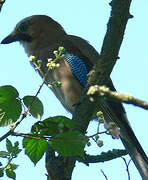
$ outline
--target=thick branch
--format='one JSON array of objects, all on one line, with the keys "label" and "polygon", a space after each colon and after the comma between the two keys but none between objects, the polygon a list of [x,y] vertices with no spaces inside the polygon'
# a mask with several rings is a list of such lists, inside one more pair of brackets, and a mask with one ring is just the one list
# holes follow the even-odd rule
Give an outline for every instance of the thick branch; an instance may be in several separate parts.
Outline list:
[{"label": "thick branch", "polygon": [[89,74],[89,78],[88,83],[83,96],[81,97],[80,102],[80,103],[76,108],[75,115],[74,113],[73,119],[75,122],[76,129],[80,130],[83,133],[85,133],[88,126],[89,122],[93,115],[97,106],[99,105],[99,98],[95,98],[94,101],[90,101],[89,97],[85,94],[90,86],[95,85],[102,85],[106,84],[114,66],[118,57],[119,50],[122,42],[126,26],[128,20],[131,16],[129,12],[129,8],[130,6],[131,0],[112,0],[111,4],[112,8],[111,14],[107,27],[107,31],[104,40],[102,48],[100,57],[98,60],[97,64],[95,64],[93,69]]},{"label": "thick branch", "polygon": [[[72,120],[75,122],[75,129],[79,130],[80,132],[85,133],[87,129],[90,120],[95,111],[96,106],[99,104],[99,98],[98,98],[93,102],[90,101],[88,96],[86,94],[87,91],[90,86],[95,84],[102,85],[106,84],[106,83],[115,64],[118,57],[119,50],[122,42],[127,22],[130,16],[129,11],[131,0],[112,0],[111,4],[112,8],[111,15],[108,24],[107,31],[103,44],[100,58],[98,59],[98,63],[95,65],[93,69],[89,75],[89,79],[88,84],[83,95],[82,96],[80,100],[80,104],[78,105],[77,106]],[[70,180],[73,168],[76,161],[76,157],[68,157],[70,158],[66,158],[66,165],[64,159],[62,160],[58,160],[60,165],[62,161],[64,165],[63,167],[64,172],[68,172],[65,174],[65,178],[64,180]],[[50,168],[54,169],[54,167],[53,162],[52,164],[50,160],[48,161],[47,159],[46,164],[48,164]],[[60,171],[59,172],[58,176],[60,180],[63,180],[63,175]],[[50,177],[50,172],[48,172],[48,173]],[[71,167],[70,169],[69,171],[69,167]]]},{"label": "thick branch", "polygon": [[113,151],[103,152],[99,155],[87,155],[87,154],[82,158],[78,158],[76,159],[80,162],[82,162],[86,164],[91,163],[95,163],[108,161],[128,154],[126,150],[122,150],[115,149],[111,150]]},{"label": "thick branch", "polygon": [[133,104],[133,105],[141,107],[145,109],[148,109],[148,102],[146,102],[142,100],[136,98],[130,95],[121,93],[114,91],[112,91],[108,88],[104,86],[100,86],[96,85],[95,86],[91,86],[88,91],[87,94],[88,95],[91,97],[95,96],[96,97],[95,95],[98,95],[100,97],[108,97],[110,99],[115,100],[113,101],[123,102],[127,104]]},{"label": "thick branch", "polygon": [[72,175],[72,172],[74,168],[75,164],[75,157],[71,157],[69,158],[60,156],[56,156],[55,153],[55,152],[49,144],[48,149],[46,155],[46,168],[48,172],[48,176],[47,180],[70,180]]}]

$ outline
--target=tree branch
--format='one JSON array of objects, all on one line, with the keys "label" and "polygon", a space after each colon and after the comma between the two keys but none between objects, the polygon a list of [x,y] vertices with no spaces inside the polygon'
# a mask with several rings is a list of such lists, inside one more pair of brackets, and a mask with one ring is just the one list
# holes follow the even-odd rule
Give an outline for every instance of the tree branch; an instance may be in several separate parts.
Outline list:
[{"label": "tree branch", "polygon": [[0,0],[0,12],[2,8],[2,7],[5,2],[5,0]]},{"label": "tree branch", "polygon": [[25,109],[24,112],[15,124],[13,124],[13,125],[9,131],[1,137],[0,138],[0,143],[2,141],[9,136],[12,135],[17,126],[26,118],[35,100],[35,96],[36,98],[40,92],[42,88],[45,83],[45,81],[43,81],[37,92],[34,97],[32,101],[28,107],[26,111]]},{"label": "tree branch", "polygon": [[129,11],[131,0],[113,0],[110,4],[112,8],[111,14],[109,20],[107,27],[107,31],[104,40],[101,52],[100,57],[89,74],[89,78],[87,86],[82,96],[81,96],[79,105],[77,105],[76,110],[73,116],[73,121],[75,121],[75,128],[83,133],[85,133],[88,126],[89,122],[93,115],[96,109],[100,102],[99,97],[94,99],[94,101],[90,101],[90,99],[86,94],[90,86],[95,85],[104,85],[106,84],[118,57],[119,50],[122,42],[127,22],[129,18],[131,18]]},{"label": "tree branch", "polygon": [[74,168],[75,164],[75,157],[63,157],[58,155],[57,157],[55,154],[55,152],[51,146],[49,144],[48,149],[46,153],[46,168],[48,172],[48,176],[47,180],[70,180],[72,175],[72,172]]},{"label": "tree branch", "polygon": [[113,149],[111,152],[111,150],[107,152],[103,152],[99,155],[89,155],[85,154],[85,156],[81,158],[82,157],[80,157],[76,159],[80,162],[82,162],[87,165],[90,163],[95,163],[108,161],[128,154],[126,150]]},{"label": "tree branch", "polygon": [[[98,85],[102,85],[106,84],[118,57],[119,50],[122,42],[123,41],[123,37],[128,19],[131,17],[129,13],[129,9],[131,1],[132,0],[112,0],[111,4],[112,8],[111,15],[108,23],[107,30],[103,44],[101,52],[101,55],[93,69],[89,74],[89,78],[87,86],[85,89],[84,93],[80,99],[80,101],[79,105],[77,105],[75,112],[72,119],[75,123],[75,129],[76,129],[85,134],[90,120],[95,111],[96,107],[99,103],[99,98],[96,98],[94,102],[91,102],[86,94],[89,87],[96,84]],[[76,161],[76,157],[69,157],[65,159],[70,163],[66,163],[68,164],[64,166],[65,171],[70,167],[71,167],[70,171],[65,175],[67,175],[64,180],[70,180],[71,178],[71,174],[74,167],[74,165]],[[51,162],[47,160],[46,163],[48,163],[50,167],[53,166]],[[62,173],[61,176],[60,180],[63,180]],[[50,177],[50,172],[48,172],[48,173]],[[63,160],[63,165],[64,163],[64,158]],[[60,165],[61,161],[59,161]],[[60,173],[59,176],[60,178]]]},{"label": "tree branch", "polygon": [[108,88],[104,86],[100,86],[96,85],[95,86],[91,86],[88,91],[87,94],[88,96],[89,94],[90,98],[96,95],[100,97],[106,97],[115,101],[127,103],[125,104],[133,104],[133,105],[141,107],[145,109],[148,109],[148,102],[146,102],[142,100],[136,98],[130,95],[121,93],[114,91],[112,91]]},{"label": "tree branch", "polygon": [[107,176],[106,175],[102,169],[101,170],[101,171],[106,180],[108,180]]},{"label": "tree branch", "polygon": [[128,180],[132,179],[130,177],[129,167],[131,160],[131,158],[127,164],[127,162],[125,158],[123,157],[121,157],[123,160],[126,166],[127,176],[128,174]]}]

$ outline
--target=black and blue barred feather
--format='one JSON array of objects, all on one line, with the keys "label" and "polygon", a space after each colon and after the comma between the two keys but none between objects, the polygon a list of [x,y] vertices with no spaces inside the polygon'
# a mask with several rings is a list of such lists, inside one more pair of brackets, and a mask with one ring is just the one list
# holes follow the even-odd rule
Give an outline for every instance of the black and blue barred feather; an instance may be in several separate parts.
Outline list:
[{"label": "black and blue barred feather", "polygon": [[72,72],[83,86],[86,86],[88,78],[88,76],[87,78],[88,70],[83,60],[79,58],[79,57],[72,54],[67,51],[65,51],[65,59],[68,63],[70,65],[71,69]]}]

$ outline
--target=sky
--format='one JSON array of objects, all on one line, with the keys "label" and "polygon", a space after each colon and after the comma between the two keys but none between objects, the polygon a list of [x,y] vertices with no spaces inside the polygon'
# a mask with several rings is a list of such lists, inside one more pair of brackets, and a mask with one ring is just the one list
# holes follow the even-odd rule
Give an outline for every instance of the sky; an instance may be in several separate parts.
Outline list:
[{"label": "sky", "polygon": [[[100,52],[106,30],[106,25],[109,19],[110,11],[109,1],[101,0],[100,1],[96,0],[88,1],[84,0],[78,1],[80,0],[64,0],[60,1],[56,0],[52,1],[48,0],[41,1],[31,0],[27,0],[23,1],[17,0],[10,1],[6,0],[1,12],[0,17],[1,26],[0,31],[0,41],[10,33],[18,22],[24,18],[31,15],[38,14],[48,15],[57,21],[63,26],[67,33],[82,37],[87,40]],[[120,49],[119,56],[120,58],[117,62],[112,72],[111,76],[116,88],[120,92],[130,94],[138,98],[148,101],[148,85],[147,81],[148,67],[148,63],[147,44],[148,40],[147,31],[148,27],[147,18],[147,13],[148,1],[146,0],[141,1],[137,0],[132,2],[130,13],[135,17],[129,20],[124,37],[124,40]],[[14,43],[7,45],[0,45],[0,63],[1,67],[0,72],[0,85],[11,85],[17,88],[19,95],[21,98],[26,95],[34,95],[37,91],[42,81],[38,74],[33,69],[28,62],[28,58],[23,49],[18,43]],[[77,163],[73,173],[72,180],[78,180],[82,179],[89,180],[93,177],[93,180],[105,180],[105,177],[101,174],[101,168],[107,176],[109,180],[114,180],[118,179],[123,180],[127,180],[126,168],[122,159],[119,158],[108,162],[96,164],[92,164],[88,167],[81,163]],[[148,154],[147,131],[148,117],[148,112],[140,108],[129,105],[123,105],[125,106],[128,118],[135,133],[146,153]],[[24,156],[24,150],[14,162],[15,163],[20,165],[16,172],[17,175],[16,180],[36,179],[37,180],[46,180],[45,172],[46,173],[44,158],[34,167],[34,166],[27,156]],[[44,119],[50,116],[63,115],[71,118],[71,114],[66,111],[59,102],[51,91],[45,86],[44,86],[39,96],[44,105]],[[104,142],[104,146],[100,149],[94,144],[90,147],[85,149],[91,154],[99,154],[103,151],[107,151],[115,148],[119,148],[123,149],[122,143],[118,140],[112,140],[112,137],[100,136]],[[33,124],[37,121],[31,117],[28,117],[16,130],[19,132],[29,132],[32,124]],[[129,169],[131,176],[131,180],[141,180],[141,178],[132,162]],[[87,132],[91,135],[95,133],[97,126],[95,122],[91,122]],[[1,136],[8,131],[10,127],[0,128],[0,136]],[[19,141],[21,147],[21,138],[11,137],[12,142]],[[0,144],[0,150],[5,150],[5,141]],[[0,180],[9,180],[6,176]]]}]

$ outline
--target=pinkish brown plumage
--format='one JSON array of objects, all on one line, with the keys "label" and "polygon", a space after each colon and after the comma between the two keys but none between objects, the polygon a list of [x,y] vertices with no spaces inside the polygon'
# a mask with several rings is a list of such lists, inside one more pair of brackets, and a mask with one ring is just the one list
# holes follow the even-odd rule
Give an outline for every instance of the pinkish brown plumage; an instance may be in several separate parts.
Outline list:
[{"label": "pinkish brown plumage", "polygon": [[[19,41],[23,45],[28,56],[32,55],[36,57],[36,59],[41,59],[43,62],[41,68],[44,73],[47,71],[47,60],[49,57],[53,57],[53,51],[59,47],[59,46],[63,46],[73,60],[69,59],[64,59],[60,61],[60,68],[51,71],[47,78],[49,82],[56,81],[60,81],[62,84],[61,88],[53,87],[52,89],[55,94],[60,101],[67,110],[72,113],[74,112],[74,104],[78,103],[83,90],[85,84],[82,78],[86,75],[82,73],[80,78],[78,72],[81,73],[81,69],[73,61],[77,60],[81,67],[89,72],[93,65],[99,58],[99,54],[88,42],[83,39],[79,37],[67,34],[64,30],[61,25],[49,17],[42,15],[35,15],[26,18],[19,22],[16,26],[13,32],[8,36],[0,43],[7,44],[15,41]],[[148,180],[148,160],[146,155],[142,148],[129,124],[126,116],[125,111],[121,103],[111,101],[108,99],[100,102],[99,110],[103,111],[106,122],[106,126],[111,123],[114,122],[120,130],[120,137],[125,147],[129,153],[139,172],[144,180]],[[116,90],[113,85],[111,79],[109,79],[107,86],[112,90]]]}]

